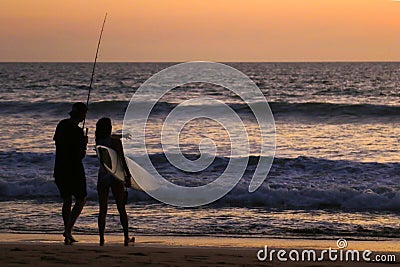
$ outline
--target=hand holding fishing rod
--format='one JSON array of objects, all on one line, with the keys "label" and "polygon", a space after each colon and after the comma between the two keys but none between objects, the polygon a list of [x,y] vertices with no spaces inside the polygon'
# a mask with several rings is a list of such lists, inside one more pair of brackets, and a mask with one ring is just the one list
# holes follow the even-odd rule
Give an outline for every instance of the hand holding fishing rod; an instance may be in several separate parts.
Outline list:
[{"label": "hand holding fishing rod", "polygon": [[[102,26],[99,38],[96,52],[93,66],[90,83],[86,104],[87,108],[89,107],[89,103],[91,91],[93,83],[95,71],[95,69],[97,61],[99,49],[103,32],[107,16],[107,13],[105,13],[105,15]],[[82,129],[85,129],[85,120],[84,118]],[[88,135],[88,128],[86,128],[85,136],[87,137]]]}]

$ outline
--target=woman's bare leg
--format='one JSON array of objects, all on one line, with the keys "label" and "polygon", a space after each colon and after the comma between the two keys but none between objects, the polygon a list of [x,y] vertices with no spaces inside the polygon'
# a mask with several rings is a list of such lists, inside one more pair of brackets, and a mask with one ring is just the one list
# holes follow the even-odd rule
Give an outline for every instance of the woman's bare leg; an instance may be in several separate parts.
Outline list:
[{"label": "woman's bare leg", "polygon": [[124,236],[124,245],[127,246],[130,241],[129,234],[128,218],[127,215],[125,207],[124,198],[124,187],[122,183],[118,182],[115,182],[111,187],[114,198],[116,202],[117,208],[120,215],[120,222],[123,228]]},{"label": "woman's bare leg", "polygon": [[108,201],[109,189],[107,186],[106,188],[102,188],[98,189],[99,207],[98,224],[100,240],[100,246],[104,246],[104,234],[106,222],[106,218],[108,206]]}]

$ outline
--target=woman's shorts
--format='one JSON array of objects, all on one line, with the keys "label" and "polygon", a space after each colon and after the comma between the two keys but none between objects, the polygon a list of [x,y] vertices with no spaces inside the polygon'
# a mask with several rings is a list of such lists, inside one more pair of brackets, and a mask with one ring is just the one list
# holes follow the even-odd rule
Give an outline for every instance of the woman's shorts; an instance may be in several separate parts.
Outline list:
[{"label": "woman's shorts", "polygon": [[120,183],[122,182],[116,179],[116,178],[109,174],[103,174],[105,175],[100,175],[98,176],[97,189],[99,191],[103,189],[107,189],[109,188],[116,183]]}]

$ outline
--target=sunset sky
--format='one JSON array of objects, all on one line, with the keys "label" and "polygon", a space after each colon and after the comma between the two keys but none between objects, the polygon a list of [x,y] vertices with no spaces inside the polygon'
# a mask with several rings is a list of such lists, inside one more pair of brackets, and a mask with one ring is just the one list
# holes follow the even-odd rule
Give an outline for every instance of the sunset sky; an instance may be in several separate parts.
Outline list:
[{"label": "sunset sky", "polygon": [[108,15],[103,37],[99,61],[189,61],[193,60],[230,61],[400,61],[400,2],[389,0],[196,0],[72,0],[65,1],[44,0],[0,0],[0,61],[92,61],[94,56],[101,24],[106,10]]}]

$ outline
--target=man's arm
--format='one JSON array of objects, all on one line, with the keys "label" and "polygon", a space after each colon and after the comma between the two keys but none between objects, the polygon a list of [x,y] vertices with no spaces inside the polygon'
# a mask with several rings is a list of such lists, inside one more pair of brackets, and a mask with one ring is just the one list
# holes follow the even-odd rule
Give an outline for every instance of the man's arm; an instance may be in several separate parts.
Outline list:
[{"label": "man's arm", "polygon": [[84,136],[84,133],[82,129],[78,126],[73,126],[75,127],[70,127],[67,133],[66,134],[68,137],[66,144],[69,147],[66,149],[70,150],[71,155],[76,158],[80,160],[81,160],[85,157],[86,153],[87,145],[87,137]]}]

